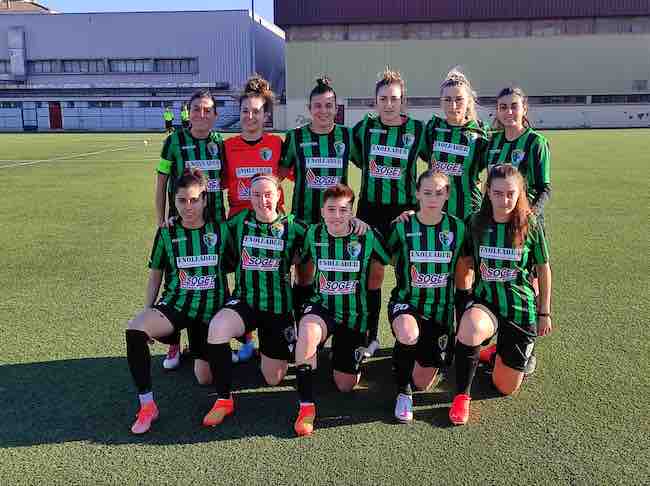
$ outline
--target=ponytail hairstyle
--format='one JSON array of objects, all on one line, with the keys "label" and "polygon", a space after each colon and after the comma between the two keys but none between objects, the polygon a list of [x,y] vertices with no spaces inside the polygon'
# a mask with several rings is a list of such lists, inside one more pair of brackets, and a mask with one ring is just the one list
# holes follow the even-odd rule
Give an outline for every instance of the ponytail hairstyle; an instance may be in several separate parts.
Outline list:
[{"label": "ponytail hairstyle", "polygon": [[[496,107],[498,112],[499,99],[506,96],[518,96],[521,100],[524,108],[527,113],[528,109],[528,98],[522,88],[516,85],[512,85],[502,89],[498,94],[496,98]],[[499,121],[497,116],[495,115],[492,125],[494,129],[499,130],[504,130],[503,124]],[[524,114],[523,119],[523,125],[525,128],[532,127],[532,126],[526,114]]]},{"label": "ponytail hairstyle", "polygon": [[480,241],[484,232],[488,225],[494,223],[493,208],[488,194],[495,179],[504,179],[508,177],[514,177],[519,188],[519,197],[513,210],[510,220],[507,224],[506,229],[506,234],[507,242],[516,248],[521,248],[526,240],[529,230],[531,211],[527,197],[526,184],[524,178],[517,168],[509,164],[499,164],[490,168],[488,174],[485,193],[481,207],[471,224],[472,238],[476,241]]},{"label": "ponytail hairstyle", "polygon": [[451,69],[447,74],[440,86],[440,95],[442,98],[444,89],[448,87],[461,87],[465,89],[467,98],[467,108],[465,117],[469,121],[477,121],[478,117],[476,109],[478,102],[477,94],[473,89],[469,80],[465,74],[457,66]]},{"label": "ponytail hairstyle", "polygon": [[389,86],[393,84],[399,85],[401,89],[401,100],[403,105],[406,104],[406,89],[405,80],[399,71],[392,70],[388,64],[382,73],[379,74],[379,78],[376,83],[375,90],[375,98],[377,98],[380,89],[385,86]]},{"label": "ponytail hairstyle", "polygon": [[258,74],[255,74],[247,80],[243,93],[239,96],[239,103],[240,109],[244,99],[258,97],[263,99],[264,103],[264,112],[269,113],[273,111],[273,107],[275,96],[268,81]]},{"label": "ponytail hairstyle", "polygon": [[330,79],[327,75],[324,75],[315,79],[316,86],[312,90],[309,97],[309,104],[311,104],[312,98],[316,96],[330,92],[334,94],[334,98],[336,103],[336,93],[332,87],[332,83]]}]

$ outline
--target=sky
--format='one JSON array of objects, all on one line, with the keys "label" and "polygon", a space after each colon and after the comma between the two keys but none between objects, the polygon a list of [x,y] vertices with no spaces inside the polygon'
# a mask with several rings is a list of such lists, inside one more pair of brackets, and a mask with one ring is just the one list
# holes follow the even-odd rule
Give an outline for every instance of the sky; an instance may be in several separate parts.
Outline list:
[{"label": "sky", "polygon": [[[250,9],[252,0],[180,0],[124,0],[36,0],[36,2],[58,12],[65,13],[88,12],[142,11],[199,10],[218,10],[241,9]],[[273,21],[273,0],[254,0],[256,13],[268,20]]]}]

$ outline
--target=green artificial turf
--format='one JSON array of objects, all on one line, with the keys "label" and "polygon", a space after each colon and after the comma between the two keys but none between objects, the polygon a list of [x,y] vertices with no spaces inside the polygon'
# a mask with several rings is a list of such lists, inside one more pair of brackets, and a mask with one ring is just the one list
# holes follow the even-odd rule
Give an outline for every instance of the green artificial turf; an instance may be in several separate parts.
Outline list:
[{"label": "green artificial turf", "polygon": [[[153,385],[162,417],[145,437],[135,437],[128,432],[138,405],[125,358],[124,330],[127,320],[142,308],[149,252],[154,233],[153,181],[162,138],[161,134],[67,134],[1,135],[0,200],[2,285],[0,303],[0,475],[3,484],[402,484],[647,484],[650,476],[649,311],[649,130],[546,132],[551,143],[553,194],[546,211],[553,270],[553,335],[537,341],[538,370],[515,397],[500,398],[492,391],[488,374],[480,371],[475,383],[470,424],[459,428],[449,427],[447,415],[453,389],[453,372],[432,391],[415,395],[415,422],[409,426],[393,424],[394,389],[390,361],[391,333],[382,310],[381,351],[367,364],[360,389],[347,396],[334,392],[327,355],[323,354],[316,384],[319,417],[314,437],[296,439],[291,428],[298,407],[293,374],[279,387],[265,387],[254,362],[235,367],[236,414],[218,429],[204,430],[199,423],[214,399],[211,388],[196,385],[188,362],[178,372],[164,373],[161,368],[163,345],[153,346]],[[395,280],[389,268],[382,295],[385,303]],[[358,189],[359,171],[352,169],[353,188]]]}]

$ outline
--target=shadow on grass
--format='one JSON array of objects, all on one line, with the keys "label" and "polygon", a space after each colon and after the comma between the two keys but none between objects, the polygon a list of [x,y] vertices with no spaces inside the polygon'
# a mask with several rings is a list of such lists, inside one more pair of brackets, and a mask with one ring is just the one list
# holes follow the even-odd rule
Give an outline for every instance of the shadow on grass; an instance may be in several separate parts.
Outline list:
[{"label": "shadow on grass", "polygon": [[[281,387],[269,387],[263,381],[257,361],[236,365],[234,371],[236,413],[218,428],[206,429],[200,425],[202,418],[214,402],[213,387],[196,385],[189,359],[177,372],[163,372],[160,357],[155,356],[152,361],[153,388],[161,416],[149,433],[141,437],[133,436],[129,430],[138,406],[125,357],[91,358],[0,366],[0,448],[4,448],[83,441],[113,445],[139,443],[164,445],[197,443],[246,438],[270,436],[282,439],[292,439],[298,399],[292,367]],[[330,362],[326,352],[321,353],[314,386],[318,404],[317,428],[321,429],[373,422],[393,423],[392,417],[395,395],[389,350],[383,349],[364,365],[361,383],[351,394],[338,393],[332,380]],[[453,368],[432,391],[415,394],[416,420],[426,421],[437,427],[449,427],[447,415],[453,392]],[[489,376],[479,371],[473,390],[474,401],[498,396],[490,384]]]}]

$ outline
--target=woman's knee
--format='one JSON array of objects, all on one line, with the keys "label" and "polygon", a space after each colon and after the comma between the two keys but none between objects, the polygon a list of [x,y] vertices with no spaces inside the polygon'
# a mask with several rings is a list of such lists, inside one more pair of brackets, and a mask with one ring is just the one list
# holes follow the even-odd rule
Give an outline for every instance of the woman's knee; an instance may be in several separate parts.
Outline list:
[{"label": "woman's knee", "polygon": [[351,392],[359,382],[360,376],[359,374],[353,375],[355,374],[343,373],[334,371],[334,381],[337,388],[340,392],[347,393]]},{"label": "woman's knee", "polygon": [[416,321],[412,316],[401,315],[393,323],[393,328],[397,341],[407,346],[414,345],[418,342],[419,336],[419,329]]},{"label": "woman's knee", "polygon": [[501,357],[497,355],[495,362],[495,367],[491,377],[494,385],[500,393],[506,396],[516,393],[519,389],[523,380],[524,374],[523,372],[509,367],[503,363]]},{"label": "woman's knee", "polygon": [[489,315],[485,312],[479,309],[474,308],[470,308],[463,314],[457,334],[457,339],[462,343],[469,346],[478,345],[486,339],[490,338],[494,333],[494,325]]},{"label": "woman's knee", "polygon": [[212,384],[213,380],[211,371],[208,362],[200,359],[196,359],[194,363],[194,371],[196,379],[199,385],[208,385]]}]

